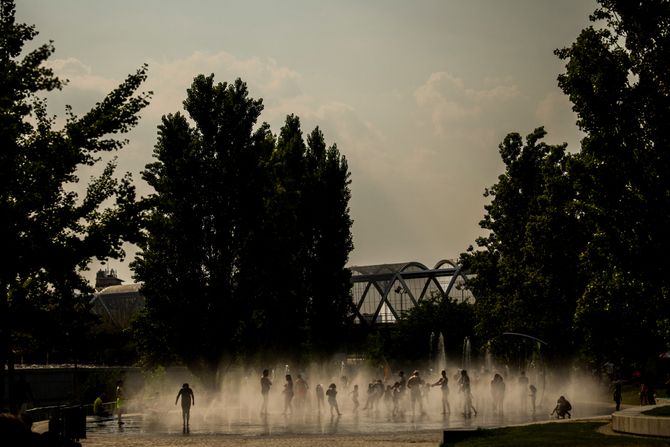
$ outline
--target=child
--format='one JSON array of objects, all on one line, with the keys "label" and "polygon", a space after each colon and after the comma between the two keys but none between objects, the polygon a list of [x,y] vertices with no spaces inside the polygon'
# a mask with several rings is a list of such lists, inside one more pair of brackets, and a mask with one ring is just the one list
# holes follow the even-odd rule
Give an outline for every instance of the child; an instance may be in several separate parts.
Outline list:
[{"label": "child", "polygon": [[318,411],[320,414],[322,406],[324,406],[324,392],[323,388],[321,384],[317,384],[315,390],[316,392],[317,406]]},{"label": "child", "polygon": [[560,396],[558,400],[557,399],[557,404],[553,411],[552,411],[551,415],[556,414],[557,418],[562,418],[564,419],[567,414],[568,419],[572,418],[571,417],[570,411],[572,407],[570,403],[564,396]]},{"label": "child", "polygon": [[357,413],[359,405],[359,401],[358,397],[359,395],[358,384],[354,385],[353,391],[351,392],[353,404],[354,404],[353,411]]},{"label": "child", "polygon": [[326,392],[326,396],[328,396],[328,402],[330,406],[331,417],[332,415],[333,417],[333,410],[334,408],[338,416],[341,416],[336,399],[337,392],[336,389],[336,385],[332,382]]},{"label": "child", "polygon": [[532,383],[529,387],[530,394],[529,394],[531,402],[532,414],[535,415],[536,411],[536,396],[537,390],[536,388]]}]

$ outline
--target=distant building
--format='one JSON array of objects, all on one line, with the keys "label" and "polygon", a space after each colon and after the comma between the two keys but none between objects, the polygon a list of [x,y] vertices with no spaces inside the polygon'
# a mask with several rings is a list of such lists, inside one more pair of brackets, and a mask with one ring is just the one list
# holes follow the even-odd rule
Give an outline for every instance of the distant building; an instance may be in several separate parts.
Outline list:
[{"label": "distant building", "polygon": [[100,269],[96,274],[95,290],[98,292],[107,287],[112,286],[121,285],[124,281],[117,277],[117,272],[113,269],[106,269],[104,270]]},{"label": "distant building", "polygon": [[95,293],[91,303],[93,312],[101,317],[103,325],[113,330],[123,330],[128,328],[133,319],[145,305],[145,298],[140,292],[141,284],[135,283],[123,285],[123,280],[118,278],[115,269],[109,270],[99,270],[96,275]]},{"label": "distant building", "polygon": [[[356,311],[355,322],[361,324],[382,324],[395,323],[400,316],[421,301],[435,295],[461,302],[474,303],[474,297],[464,286],[468,273],[463,271],[460,265],[453,261],[443,259],[431,269],[418,262],[412,262],[351,267],[352,296]],[[145,298],[140,292],[141,284],[131,284],[123,285],[123,280],[118,278],[115,270],[99,270],[96,275],[95,295],[91,302],[95,313],[102,317],[103,323],[117,330],[123,330],[129,327],[132,320],[145,304]]]}]

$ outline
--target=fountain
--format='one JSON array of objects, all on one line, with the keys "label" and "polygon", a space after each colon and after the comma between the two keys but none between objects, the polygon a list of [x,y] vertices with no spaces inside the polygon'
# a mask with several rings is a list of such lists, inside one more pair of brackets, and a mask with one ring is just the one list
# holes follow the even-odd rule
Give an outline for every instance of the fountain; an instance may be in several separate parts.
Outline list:
[{"label": "fountain", "polygon": [[[426,415],[414,417],[406,401],[402,416],[393,416],[393,406],[381,401],[371,409],[364,410],[367,385],[377,380],[385,381],[384,385],[392,385],[397,379],[398,369],[389,370],[388,377],[375,366],[366,367],[362,362],[358,364],[344,364],[338,360],[323,364],[288,364],[284,362],[254,367],[242,366],[231,368],[223,378],[220,389],[207,391],[199,381],[184,369],[168,372],[164,380],[157,388],[146,385],[147,395],[141,389],[129,390],[128,412],[124,417],[125,424],[120,428],[114,420],[88,420],[87,429],[90,433],[108,433],[116,435],[131,435],[140,433],[179,434],[182,427],[180,410],[174,403],[175,395],[182,382],[188,382],[194,391],[197,405],[191,409],[191,434],[223,434],[247,436],[296,434],[313,435],[337,433],[364,434],[427,430],[457,429],[472,427],[496,427],[549,419],[550,406],[545,406],[535,415],[517,410],[519,404],[513,397],[515,378],[501,371],[510,390],[505,401],[506,412],[493,412],[490,388],[491,377],[484,376],[471,382],[477,415],[467,419],[458,409],[460,396],[458,383],[448,371],[450,394],[451,414],[442,415],[441,391],[439,387],[426,388],[430,396],[425,402]],[[611,410],[606,404],[597,406],[592,403],[601,400],[583,390],[597,390],[586,377],[567,384],[562,373],[548,378],[547,388],[551,405],[559,395],[564,395],[573,403],[573,417],[609,414]],[[337,400],[342,416],[331,416],[327,402],[320,404],[315,390],[318,383],[325,389],[345,373],[351,389],[357,384],[360,390],[361,408],[355,411],[351,394],[339,382]],[[284,395],[285,374],[299,372],[308,384],[307,393],[300,401],[296,396],[291,411],[284,414]],[[435,346],[432,350],[432,362],[439,372],[431,376],[429,371],[420,371],[426,382],[434,383],[440,370],[447,370],[444,335],[436,332],[430,337]],[[261,371],[266,368],[275,372],[268,396],[267,412],[260,413],[262,402],[260,382]],[[476,377],[476,366],[471,357],[471,344],[469,336],[463,340],[462,367],[472,369],[471,378]],[[538,392],[543,384],[538,380]]]},{"label": "fountain", "polygon": [[462,369],[466,369],[466,370],[470,369],[471,363],[471,346],[470,339],[467,335],[463,340],[462,361]]},{"label": "fountain", "polygon": [[440,333],[438,339],[437,347],[436,366],[436,371],[440,372],[442,370],[446,370],[447,366],[445,346],[444,341],[444,337],[442,333]]}]

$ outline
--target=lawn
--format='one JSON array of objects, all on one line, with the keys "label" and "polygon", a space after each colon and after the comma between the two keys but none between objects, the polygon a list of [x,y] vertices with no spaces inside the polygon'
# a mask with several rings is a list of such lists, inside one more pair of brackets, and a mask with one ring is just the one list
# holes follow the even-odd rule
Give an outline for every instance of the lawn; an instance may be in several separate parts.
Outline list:
[{"label": "lawn", "polygon": [[485,446],[514,447],[559,446],[568,446],[572,447],[587,446],[627,447],[642,446],[662,446],[666,447],[670,445],[670,439],[649,438],[623,435],[609,435],[598,432],[598,428],[606,424],[602,422],[572,422],[568,423],[557,423],[537,424],[519,427],[511,427],[479,431],[469,439],[454,443],[442,444],[443,447],[453,446],[462,447],[481,447]]}]

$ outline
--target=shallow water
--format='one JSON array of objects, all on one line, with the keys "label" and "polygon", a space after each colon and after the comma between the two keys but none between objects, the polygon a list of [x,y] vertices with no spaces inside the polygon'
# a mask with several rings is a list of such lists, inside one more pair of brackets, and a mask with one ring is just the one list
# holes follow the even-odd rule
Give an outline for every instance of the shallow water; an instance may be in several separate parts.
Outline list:
[{"label": "shallow water", "polygon": [[[364,410],[353,412],[344,410],[341,416],[331,416],[329,410],[296,412],[291,415],[284,415],[278,412],[261,415],[243,408],[231,408],[216,412],[210,410],[199,414],[195,406],[191,411],[190,434],[225,434],[251,436],[291,434],[349,434],[407,432],[478,427],[490,428],[550,420],[550,409],[538,408],[535,416],[517,411],[508,411],[502,415],[481,411],[478,415],[467,418],[461,413],[453,413],[444,416],[438,412],[413,417],[410,411],[398,416],[391,416],[384,408],[372,411]],[[138,413],[123,416],[124,425],[119,426],[116,420],[97,421],[92,418],[87,419],[87,432],[93,434],[182,434],[181,410],[173,407],[165,413],[158,412]],[[602,404],[592,404],[579,403],[573,405],[572,418],[578,418],[612,414],[613,408]]]}]

